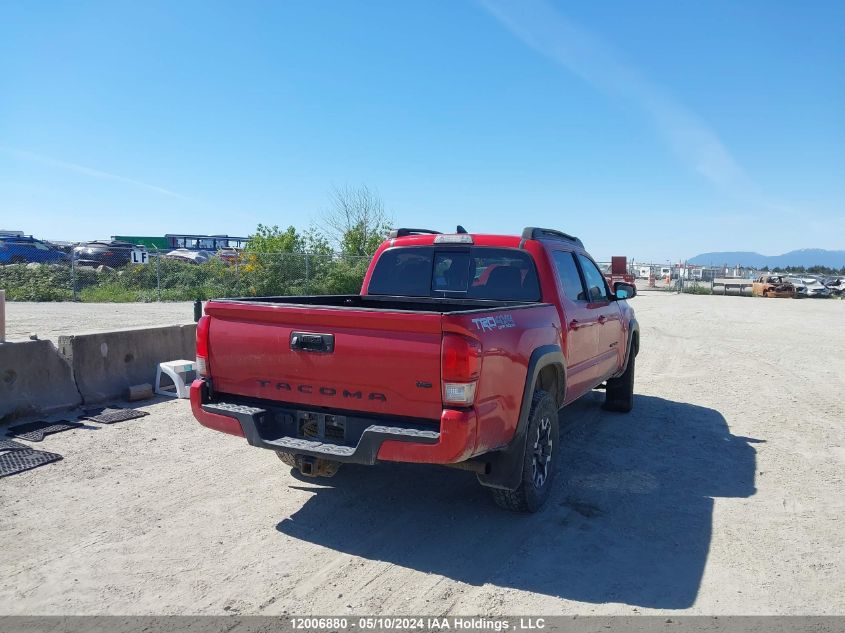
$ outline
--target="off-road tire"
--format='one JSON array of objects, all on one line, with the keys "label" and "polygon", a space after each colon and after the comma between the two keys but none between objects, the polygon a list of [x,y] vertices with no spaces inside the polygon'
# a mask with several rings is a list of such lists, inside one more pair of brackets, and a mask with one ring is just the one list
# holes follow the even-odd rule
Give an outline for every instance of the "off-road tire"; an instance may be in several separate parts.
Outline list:
[{"label": "off-road tire", "polygon": [[540,510],[548,498],[554,482],[554,477],[558,461],[559,443],[558,409],[552,395],[542,390],[538,390],[533,394],[531,407],[529,415],[521,480],[519,486],[514,490],[492,489],[493,499],[497,505],[507,510],[532,513]]},{"label": "off-road tire", "polygon": [[635,357],[633,348],[625,371],[620,377],[609,379],[606,384],[606,396],[603,408],[606,410],[626,413],[631,411],[633,406],[634,381],[635,371]]},{"label": "off-road tire", "polygon": [[295,457],[293,454],[287,452],[281,451],[277,451],[276,454],[281,461],[286,465],[292,468],[297,468]]}]

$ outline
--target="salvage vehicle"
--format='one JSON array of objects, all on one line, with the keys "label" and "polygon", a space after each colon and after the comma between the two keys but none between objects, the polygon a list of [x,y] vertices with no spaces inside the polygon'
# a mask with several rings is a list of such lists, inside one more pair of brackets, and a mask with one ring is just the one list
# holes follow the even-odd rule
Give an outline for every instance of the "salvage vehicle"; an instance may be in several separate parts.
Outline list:
[{"label": "salvage vehicle", "polygon": [[119,240],[95,240],[77,245],[73,250],[73,256],[76,261],[77,265],[94,267],[103,265],[115,268],[126,266],[131,262],[133,250],[146,251],[146,247]]},{"label": "salvage vehicle", "polygon": [[831,289],[827,287],[818,279],[805,279],[808,297],[824,298],[828,298],[833,295]]},{"label": "salvage vehicle", "polygon": [[828,277],[821,280],[824,286],[828,288],[833,296],[841,296],[845,290],[845,278],[837,277]]},{"label": "salvage vehicle", "polygon": [[637,294],[633,285],[621,282],[611,288],[579,239],[555,230],[529,227],[518,236],[470,234],[460,229],[453,235],[418,229],[395,229],[375,252],[358,295],[241,298],[209,300],[197,327],[197,378],[190,387],[192,414],[206,427],[245,438],[253,446],[275,451],[283,462],[308,476],[333,475],[342,463],[414,462],[452,466],[473,471],[500,506],[517,511],[537,511],[549,496],[560,455],[558,410],[600,386],[606,387],[604,408],[624,413],[632,410],[636,354],[639,349],[639,327],[627,300]]},{"label": "salvage vehicle", "polygon": [[814,277],[791,277],[787,279],[794,284],[796,288],[796,296],[801,297],[827,298],[831,296],[831,290]]},{"label": "salvage vehicle", "polygon": [[68,255],[51,245],[41,240],[28,236],[5,233],[0,236],[0,265],[29,263],[52,264],[63,264],[69,261]]},{"label": "salvage vehicle", "polygon": [[783,298],[794,298],[796,294],[795,285],[782,276],[778,275],[761,275],[752,283],[752,296]]},{"label": "salvage vehicle", "polygon": [[163,257],[167,259],[185,262],[195,264],[204,264],[211,260],[215,254],[209,251],[197,250],[192,250],[185,248],[180,248],[168,252]]}]

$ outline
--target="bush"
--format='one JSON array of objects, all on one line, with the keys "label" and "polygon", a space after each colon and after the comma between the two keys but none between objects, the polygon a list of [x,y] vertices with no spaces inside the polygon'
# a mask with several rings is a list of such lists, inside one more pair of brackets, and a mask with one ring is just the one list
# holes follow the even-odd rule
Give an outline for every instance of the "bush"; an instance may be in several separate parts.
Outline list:
[{"label": "bush", "polygon": [[205,300],[222,297],[249,296],[278,296],[308,294],[358,294],[369,262],[368,257],[347,257],[334,255],[274,254],[247,253],[237,265],[215,258],[203,264],[164,259],[141,266],[129,266],[121,270],[78,267],[73,272],[69,266],[49,265],[28,267],[24,264],[0,266],[0,288],[5,288],[9,301],[65,301],[74,299],[73,287],[75,277],[76,297],[83,302],[133,302]]},{"label": "bush", "polygon": [[27,264],[13,264],[0,267],[0,288],[5,290],[7,299],[13,301],[64,301],[72,299],[71,267],[60,265],[40,265],[29,268]]}]

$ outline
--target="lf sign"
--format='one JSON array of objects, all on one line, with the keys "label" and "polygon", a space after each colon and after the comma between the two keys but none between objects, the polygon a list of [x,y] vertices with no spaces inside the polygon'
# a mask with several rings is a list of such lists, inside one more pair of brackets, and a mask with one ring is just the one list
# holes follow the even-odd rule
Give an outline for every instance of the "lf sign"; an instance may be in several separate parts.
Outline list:
[{"label": "lf sign", "polygon": [[148,264],[148,255],[147,251],[139,249],[133,249],[131,255],[131,263],[136,264]]}]

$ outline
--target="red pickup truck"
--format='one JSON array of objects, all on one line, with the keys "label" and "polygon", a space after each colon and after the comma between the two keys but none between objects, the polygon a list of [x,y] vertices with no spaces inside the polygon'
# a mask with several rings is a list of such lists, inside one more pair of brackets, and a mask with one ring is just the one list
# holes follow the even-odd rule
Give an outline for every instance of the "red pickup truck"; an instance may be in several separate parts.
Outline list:
[{"label": "red pickup truck", "polygon": [[280,458],[306,475],[332,475],[341,463],[373,464],[388,461],[440,464],[472,470],[500,506],[519,511],[538,511],[550,493],[558,460],[558,409],[605,383],[605,408],[626,412],[632,408],[635,358],[639,347],[639,327],[626,300],[636,294],[634,286],[620,282],[612,290],[579,239],[555,230],[527,227],[520,236],[468,234],[460,227],[454,235],[416,229],[395,229],[375,253],[358,295],[239,298],[208,301],[197,328],[198,377],[190,388],[194,417],[206,427],[245,438],[251,445],[276,451]]}]

